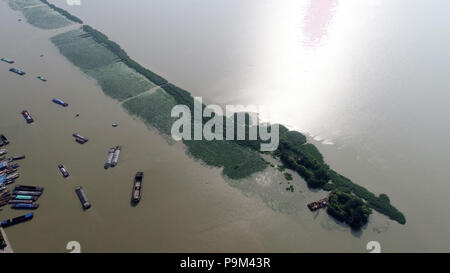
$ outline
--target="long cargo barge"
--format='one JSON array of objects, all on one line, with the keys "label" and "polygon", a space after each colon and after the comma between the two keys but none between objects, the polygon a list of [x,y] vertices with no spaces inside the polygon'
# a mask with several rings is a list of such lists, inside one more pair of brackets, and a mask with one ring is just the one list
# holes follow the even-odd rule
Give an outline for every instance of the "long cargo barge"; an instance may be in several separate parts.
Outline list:
[{"label": "long cargo barge", "polygon": [[21,155],[19,156],[15,156],[11,158],[11,161],[15,161],[24,159],[27,157],[25,155]]},{"label": "long cargo barge", "polygon": [[12,195],[12,199],[19,200],[31,200],[35,201],[39,198],[37,196],[21,195]]},{"label": "long cargo barge", "polygon": [[22,115],[23,115],[27,123],[31,123],[35,121],[33,119],[27,110],[23,110],[25,111],[22,111]]},{"label": "long cargo barge", "polygon": [[20,203],[19,204],[15,204],[10,207],[13,209],[25,209],[34,210],[38,208],[39,206],[39,204],[29,203],[31,204]]},{"label": "long cargo barge", "polygon": [[121,150],[121,146],[117,146],[114,152],[111,164],[111,167],[115,167],[117,165],[119,158]]},{"label": "long cargo barge", "polygon": [[137,203],[140,201],[142,194],[142,186],[143,176],[143,172],[137,172],[135,177],[134,182],[132,194],[132,202]]},{"label": "long cargo barge", "polygon": [[17,185],[14,189],[16,191],[37,191],[42,192],[44,191],[44,187],[32,186],[21,185]]},{"label": "long cargo barge", "polygon": [[113,157],[115,150],[115,148],[110,148],[109,152],[108,153],[106,161],[104,167],[104,169],[108,169],[111,165]]},{"label": "long cargo barge", "polygon": [[30,220],[33,218],[33,213],[28,213],[28,214],[21,216],[10,219],[5,220],[0,223],[0,226],[3,227],[7,227],[20,223]]},{"label": "long cargo barge", "polygon": [[26,74],[25,72],[15,68],[12,68],[8,70],[10,71],[17,74],[22,76]]},{"label": "long cargo barge", "polygon": [[8,145],[9,144],[9,140],[2,134],[0,135],[0,139],[4,145]]},{"label": "long cargo barge", "polygon": [[41,196],[42,194],[42,192],[36,191],[18,191],[15,190],[14,189],[13,194],[17,195],[21,195],[36,196]]},{"label": "long cargo barge", "polygon": [[34,202],[33,200],[10,200],[9,199],[8,204],[30,204]]},{"label": "long cargo barge", "polygon": [[85,210],[89,209],[91,206],[91,205],[83,188],[79,186],[79,187],[76,188],[75,191],[78,197],[79,198],[83,208]]},{"label": "long cargo barge", "polygon": [[52,98],[52,102],[53,102],[60,105],[64,107],[67,107],[68,105],[69,104],[59,99],[54,98],[53,100]]}]

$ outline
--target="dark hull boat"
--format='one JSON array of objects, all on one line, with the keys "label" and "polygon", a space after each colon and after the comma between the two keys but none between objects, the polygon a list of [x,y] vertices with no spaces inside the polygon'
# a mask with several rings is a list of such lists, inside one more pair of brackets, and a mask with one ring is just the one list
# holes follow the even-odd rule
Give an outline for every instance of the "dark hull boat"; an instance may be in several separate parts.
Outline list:
[{"label": "dark hull boat", "polygon": [[25,75],[26,73],[25,72],[18,69],[12,68],[8,71],[10,71],[19,75]]},{"label": "dark hull boat", "polygon": [[7,58],[1,58],[0,60],[7,63],[12,64],[14,63],[14,61]]},{"label": "dark hull boat", "polygon": [[52,102],[53,102],[60,105],[64,107],[67,107],[68,105],[69,104],[59,99],[54,98],[53,100],[52,98]]},{"label": "dark hull boat", "polygon": [[23,115],[27,123],[31,123],[34,122],[33,118],[31,116],[28,111],[24,110],[23,112],[22,110],[22,115]]},{"label": "dark hull boat", "polygon": [[65,178],[69,176],[69,174],[67,170],[66,170],[62,164],[59,164],[58,167],[62,174]]},{"label": "dark hull boat", "polygon": [[74,132],[73,137],[81,139],[85,142],[89,141],[88,140],[88,139],[82,136],[77,133],[75,133]]},{"label": "dark hull boat", "polygon": [[7,227],[20,223],[30,220],[33,218],[33,213],[28,213],[28,214],[14,218],[2,221],[0,224],[1,227]]},{"label": "dark hull boat", "polygon": [[84,144],[87,142],[85,140],[77,137],[76,136],[75,141],[80,144]]},{"label": "dark hull boat", "polygon": [[25,159],[26,156],[24,155],[20,155],[22,156],[16,156],[11,158],[11,161],[15,161]]},{"label": "dark hull boat", "polygon": [[42,187],[33,186],[17,185],[14,190],[17,191],[36,191],[43,192],[44,188]]},{"label": "dark hull boat", "polygon": [[76,193],[78,197],[79,198],[83,208],[85,210],[89,209],[91,206],[91,205],[83,188],[81,187],[77,187],[75,190]]},{"label": "dark hull boat", "polygon": [[14,190],[13,194],[18,195],[36,196],[41,196],[42,194],[42,192],[36,191],[20,191]]},{"label": "dark hull boat", "polygon": [[9,202],[7,203],[12,204],[30,204],[34,202],[33,200],[9,200]]},{"label": "dark hull boat", "polygon": [[38,208],[39,206],[38,204],[28,203],[29,204],[25,203],[18,203],[20,204],[15,204],[10,207],[13,209],[23,209],[34,210]]},{"label": "dark hull boat", "polygon": [[2,134],[0,135],[0,139],[4,145],[8,145],[9,143],[8,139]]},{"label": "dark hull boat", "polygon": [[135,177],[134,182],[132,194],[132,201],[133,203],[137,203],[140,201],[142,193],[142,186],[143,176],[143,172],[137,172]]},{"label": "dark hull boat", "polygon": [[42,81],[42,82],[46,82],[47,80],[41,76],[39,76],[36,78]]}]

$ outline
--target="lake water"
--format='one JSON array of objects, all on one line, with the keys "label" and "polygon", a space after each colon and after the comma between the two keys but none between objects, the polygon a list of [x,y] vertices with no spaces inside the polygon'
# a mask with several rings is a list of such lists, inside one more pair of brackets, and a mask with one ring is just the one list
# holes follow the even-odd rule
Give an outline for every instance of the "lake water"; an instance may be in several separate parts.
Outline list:
[{"label": "lake water", "polygon": [[[378,240],[383,251],[448,251],[450,244],[450,214],[445,201],[450,190],[447,177],[450,128],[447,124],[450,119],[447,71],[450,65],[448,22],[444,13],[450,5],[447,1],[353,1],[321,0],[311,1],[231,0],[227,1],[185,0],[83,0],[81,6],[67,6],[66,0],[51,1],[68,10],[118,43],[138,62],[208,102],[224,104],[263,104],[271,107],[271,119],[307,133],[323,153],[330,166],[373,192],[389,194],[393,204],[405,214],[408,223],[404,227],[374,212],[366,229],[356,234],[334,222],[324,211],[314,215],[305,208],[306,203],[324,196],[324,192],[310,192],[297,175],[293,182],[297,191],[292,194],[285,191],[286,181],[276,170],[270,169],[244,181],[230,181],[221,177],[219,169],[207,167],[187,156],[181,144],[169,145],[165,139],[139,121],[127,115],[117,102],[105,96],[97,85],[59,54],[48,38],[64,30],[45,31],[16,20],[23,15],[9,9],[4,2],[0,2],[0,34],[5,38],[0,43],[0,54],[15,60],[18,66],[28,73],[23,79],[7,71],[7,63],[0,64],[4,71],[0,76],[0,130],[11,140],[10,153],[28,155],[20,169],[21,177],[17,183],[41,185],[47,187],[33,221],[6,230],[15,251],[47,251],[64,252],[67,241],[80,241],[83,251],[345,251],[365,252],[367,241]],[[136,208],[129,204],[133,176],[137,170],[145,172],[143,199]],[[105,171],[103,165],[108,148],[113,145],[124,146],[118,168]],[[93,208],[83,213],[73,189],[78,185],[83,186],[92,202]],[[76,144],[70,136],[75,131],[91,139],[86,145]],[[25,108],[30,111],[37,123],[26,125],[19,112]],[[72,175],[69,179],[62,179],[56,167],[61,161]],[[53,97],[60,97],[71,105],[66,110],[50,103]],[[19,214],[5,209],[0,214],[2,218]],[[41,74],[50,80],[43,84],[34,77]],[[119,123],[119,127],[111,128],[113,122]]]}]

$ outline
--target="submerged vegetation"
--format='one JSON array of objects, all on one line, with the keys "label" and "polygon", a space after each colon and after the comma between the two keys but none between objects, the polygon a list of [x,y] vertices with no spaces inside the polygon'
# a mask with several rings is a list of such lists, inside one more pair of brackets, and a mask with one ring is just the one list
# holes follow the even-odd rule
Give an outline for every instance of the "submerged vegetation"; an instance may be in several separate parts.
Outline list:
[{"label": "submerged vegetation", "polygon": [[55,29],[67,26],[72,23],[63,16],[55,11],[51,10],[51,8],[42,4],[39,0],[9,0],[8,4],[12,9],[17,10],[22,12],[28,23],[42,29]]},{"label": "submerged vegetation", "polygon": [[98,43],[88,34],[81,30],[74,30],[57,35],[51,38],[51,41],[58,47],[62,54],[85,73],[95,79],[105,93],[115,99],[122,100],[133,97],[156,86],[146,78],[120,61],[113,53],[102,45]]},{"label": "submerged vegetation", "polygon": [[147,78],[149,80],[154,83],[158,85],[162,85],[167,83],[167,80],[153,72],[143,67],[135,61],[129,57],[127,53],[116,43],[108,39],[108,37],[102,33],[87,25],[83,25],[82,30],[89,34],[90,34],[93,39],[97,42],[103,45],[107,48],[121,60],[125,64]]},{"label": "submerged vegetation", "polygon": [[65,10],[58,7],[50,3],[46,0],[40,0],[40,1],[48,6],[52,9],[54,10],[71,21],[75,22],[76,23],[83,24],[83,21],[77,17],[71,14]]}]

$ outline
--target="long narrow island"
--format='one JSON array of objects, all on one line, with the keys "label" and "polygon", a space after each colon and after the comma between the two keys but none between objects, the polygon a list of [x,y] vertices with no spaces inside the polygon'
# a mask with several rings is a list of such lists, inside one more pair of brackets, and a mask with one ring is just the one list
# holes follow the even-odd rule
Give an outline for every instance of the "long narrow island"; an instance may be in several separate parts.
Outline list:
[{"label": "long narrow island", "polygon": [[[171,110],[175,105],[182,104],[188,106],[192,112],[194,108],[194,99],[191,93],[180,88],[131,59],[123,49],[104,34],[88,25],[82,25],[79,29],[73,30],[54,36],[51,40],[64,56],[88,76],[96,79],[105,94],[121,102],[122,106],[131,114],[140,117],[143,121],[159,130],[161,134],[170,135],[170,129],[174,119],[170,116]],[[376,195],[330,168],[317,148],[312,144],[307,142],[306,136],[299,132],[290,130],[280,124],[280,144],[276,151],[269,153],[286,167],[299,174],[311,189],[320,189],[330,192],[328,200],[327,213],[336,219],[346,223],[353,229],[359,229],[367,223],[372,209],[401,224],[406,224],[406,217],[390,203],[389,197],[385,194]],[[263,170],[270,165],[264,159],[259,149],[262,141],[247,141],[239,140],[229,141],[183,140],[189,154],[211,166],[222,167],[224,176],[234,179],[241,179]],[[57,12],[72,23],[82,24],[82,20],[61,9],[52,5],[48,7]],[[35,13],[29,23],[40,22],[36,26],[43,28],[42,21],[37,19],[40,13]],[[23,6],[34,4],[38,0],[20,0]],[[145,93],[152,88],[157,88],[156,92]],[[201,121],[205,124],[211,118],[205,118]],[[250,127],[249,123],[245,123],[246,130]],[[47,1],[40,1],[48,5]]]}]

